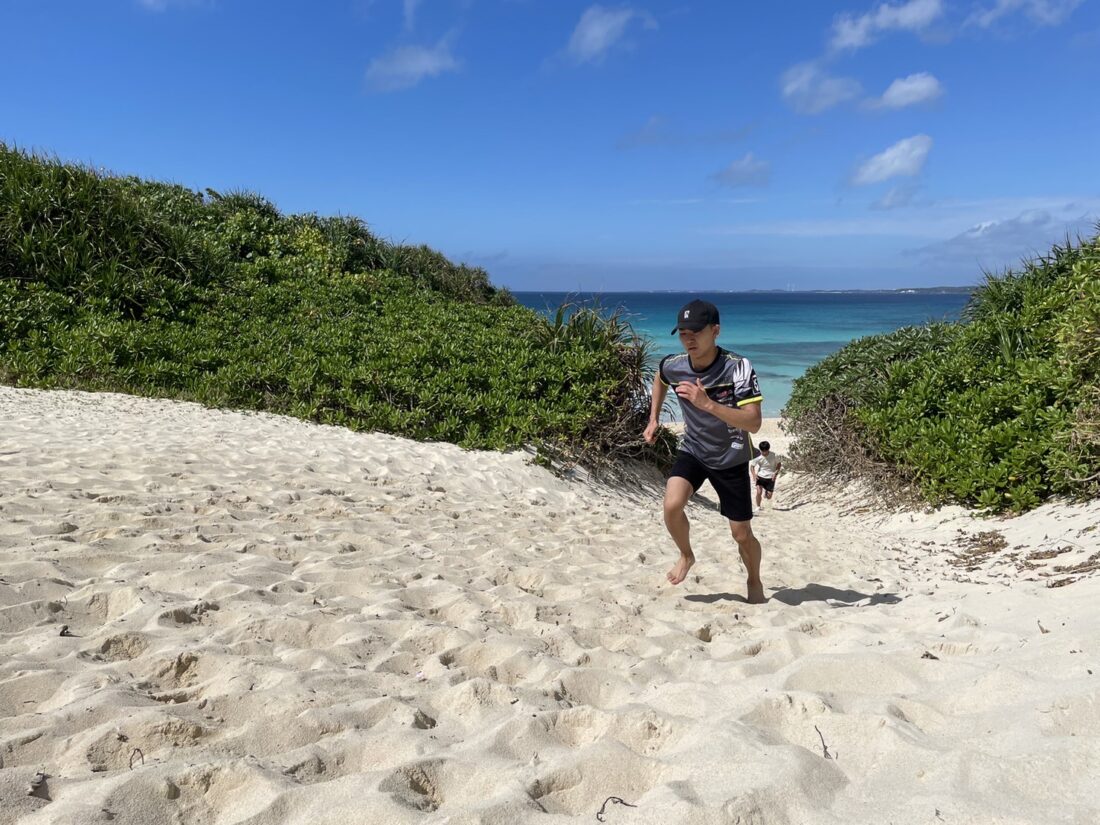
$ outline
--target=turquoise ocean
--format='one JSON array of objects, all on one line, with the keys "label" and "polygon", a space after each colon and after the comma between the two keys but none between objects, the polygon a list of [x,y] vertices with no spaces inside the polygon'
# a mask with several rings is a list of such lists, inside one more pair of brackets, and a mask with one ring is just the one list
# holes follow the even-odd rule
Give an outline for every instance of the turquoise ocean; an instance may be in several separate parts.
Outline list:
[{"label": "turquoise ocean", "polygon": [[680,307],[695,297],[710,301],[718,307],[721,319],[720,345],[749,358],[755,367],[764,397],[763,408],[764,416],[778,416],[789,398],[792,384],[808,367],[857,338],[930,321],[957,320],[969,298],[966,294],[845,292],[718,293],[626,292],[595,294],[554,292],[515,292],[517,301],[540,312],[552,313],[561,303],[596,303],[607,312],[619,308],[638,334],[653,342],[654,363],[666,354],[681,351],[677,337],[670,334]]}]

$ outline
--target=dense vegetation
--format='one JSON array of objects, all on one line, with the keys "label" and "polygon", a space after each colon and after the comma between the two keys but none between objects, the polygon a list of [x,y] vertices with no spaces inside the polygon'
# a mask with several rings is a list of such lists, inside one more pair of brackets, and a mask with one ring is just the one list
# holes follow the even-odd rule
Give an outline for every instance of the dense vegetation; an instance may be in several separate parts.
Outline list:
[{"label": "dense vegetation", "polygon": [[544,458],[588,459],[640,452],[638,437],[649,414],[643,375],[646,354],[622,319],[583,309],[548,319],[516,304],[507,292],[493,288],[483,270],[455,265],[430,248],[390,244],[376,237],[356,218],[282,214],[259,195],[193,191],[180,186],[109,175],[31,155],[0,144],[0,382],[22,386],[114,391],[197,401],[212,406],[274,411],[322,422],[480,448],[503,449],[535,444]]},{"label": "dense vegetation", "polygon": [[860,339],[811,368],[796,382],[785,415],[799,446],[797,455],[806,468],[850,477],[869,474],[887,487],[917,489],[932,503],[952,501],[996,511],[1029,509],[1054,494],[1082,498],[1100,495],[1100,237],[1056,247],[1045,257],[1025,264],[1020,271],[987,277],[956,324],[933,324]]},{"label": "dense vegetation", "polygon": [[[108,175],[0,146],[0,382],[23,386],[113,391],[192,400],[212,406],[272,411],[339,425],[494,450],[536,445],[544,459],[595,463],[623,455],[650,455],[637,440],[649,414],[644,376],[647,353],[621,318],[590,308],[564,308],[550,320],[519,305],[479,269],[455,265],[430,248],[391,244],[376,237],[356,218],[285,215],[256,194],[194,192],[184,187]],[[1028,509],[1051,495],[1100,495],[1100,238],[1059,247],[1016,272],[986,279],[958,324],[932,324],[861,339],[810,369],[796,384],[785,414],[798,443],[797,456],[804,467],[916,488],[933,502],[956,501],[993,510]],[[673,444],[667,432],[659,453],[668,454]]]}]

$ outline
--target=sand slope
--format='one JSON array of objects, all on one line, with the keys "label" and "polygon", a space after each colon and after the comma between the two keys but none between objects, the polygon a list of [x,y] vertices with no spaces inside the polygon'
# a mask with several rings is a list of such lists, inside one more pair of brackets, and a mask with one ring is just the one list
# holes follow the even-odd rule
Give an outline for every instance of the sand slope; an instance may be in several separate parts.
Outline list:
[{"label": "sand slope", "polygon": [[[606,805],[608,823],[1094,823],[1100,820],[1100,581],[1093,570],[1100,547],[1100,506],[1049,505],[1019,520],[979,521],[958,510],[885,516],[864,511],[861,497],[825,495],[798,478],[781,478],[777,503],[754,522],[764,545],[768,605],[745,605],[743,575],[725,524],[706,495],[691,510],[698,565],[680,588],[663,583],[674,556],[651,488],[625,490],[558,479],[516,455],[476,453],[266,416],[205,410],[195,405],[118,396],[0,389],[0,822],[53,823],[548,823],[593,820],[609,795],[636,806]],[[38,795],[27,795],[28,782],[40,769],[50,776]]]}]

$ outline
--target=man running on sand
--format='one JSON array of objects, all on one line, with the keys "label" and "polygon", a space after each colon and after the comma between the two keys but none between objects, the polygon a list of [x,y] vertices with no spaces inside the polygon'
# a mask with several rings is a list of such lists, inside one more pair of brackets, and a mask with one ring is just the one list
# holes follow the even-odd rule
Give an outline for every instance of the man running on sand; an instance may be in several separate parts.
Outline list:
[{"label": "man running on sand", "polygon": [[719,497],[721,514],[729,520],[730,529],[748,573],[748,601],[755,604],[766,601],[760,575],[761,547],[751,528],[752,506],[749,471],[752,448],[748,433],[759,432],[762,420],[758,379],[748,359],[718,347],[719,312],[710,302],[695,300],[681,308],[673,334],[678,334],[686,354],[668,356],[661,361],[653,389],[650,420],[643,434],[646,441],[653,444],[659,424],[659,416],[669,385],[676,389],[685,425],[680,451],[667,479],[664,501],[664,522],[681,555],[666,577],[673,586],[683,582],[695,561],[689,538],[690,526],[684,510],[688,501],[706,479],[710,481]]},{"label": "man running on sand", "polygon": [[755,497],[757,510],[762,510],[762,495],[770,501],[773,496],[776,482],[781,472],[783,459],[778,453],[772,452],[768,441],[761,441],[759,445],[760,454],[750,462],[750,468],[756,491]]}]

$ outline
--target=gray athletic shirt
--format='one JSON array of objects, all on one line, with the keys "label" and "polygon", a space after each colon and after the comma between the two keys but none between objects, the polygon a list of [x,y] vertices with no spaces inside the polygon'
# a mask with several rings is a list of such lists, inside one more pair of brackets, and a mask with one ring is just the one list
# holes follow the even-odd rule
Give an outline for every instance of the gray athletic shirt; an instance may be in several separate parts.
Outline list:
[{"label": "gray athletic shirt", "polygon": [[[687,353],[666,356],[659,364],[659,377],[666,386],[674,387],[681,381],[693,382],[700,378],[709,398],[720,404],[730,407],[741,407],[750,403],[762,401],[758,379],[748,359],[719,347],[717,357],[705,370],[697,371],[692,366]],[[680,447],[711,469],[724,469],[747,462],[753,457],[749,433],[739,428],[731,427],[718,418],[697,408],[688,402],[681,399],[680,403],[686,427]]]}]

